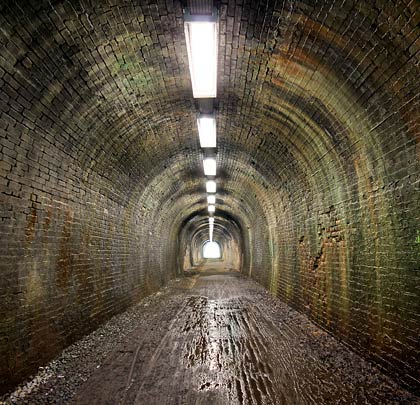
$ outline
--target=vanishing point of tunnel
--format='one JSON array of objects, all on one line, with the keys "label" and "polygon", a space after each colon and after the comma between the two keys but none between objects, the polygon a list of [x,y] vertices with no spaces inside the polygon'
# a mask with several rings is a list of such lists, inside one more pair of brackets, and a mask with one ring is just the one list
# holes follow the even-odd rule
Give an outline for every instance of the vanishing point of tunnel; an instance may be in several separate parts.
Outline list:
[{"label": "vanishing point of tunnel", "polygon": [[0,0],[0,404],[210,404],[231,405],[240,404],[420,404],[420,0]]}]

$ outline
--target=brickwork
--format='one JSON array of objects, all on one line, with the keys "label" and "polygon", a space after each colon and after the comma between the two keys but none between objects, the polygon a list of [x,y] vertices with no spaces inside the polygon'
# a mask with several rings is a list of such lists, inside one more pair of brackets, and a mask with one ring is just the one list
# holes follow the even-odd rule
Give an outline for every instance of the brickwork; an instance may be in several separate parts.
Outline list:
[{"label": "brickwork", "polygon": [[[219,120],[225,143],[220,147],[227,156],[234,150],[247,150],[248,160],[262,177],[256,197],[265,216],[253,221],[251,247],[251,274],[280,298],[309,316],[319,324],[389,370],[401,376],[408,385],[419,388],[420,328],[420,283],[419,204],[420,200],[419,81],[419,8],[414,2],[320,2],[245,2],[243,7],[221,1],[221,87]],[[240,171],[240,164],[233,164],[228,172]]]},{"label": "brickwork", "polygon": [[[53,6],[48,2],[2,2],[0,16],[2,30],[0,44],[0,167],[1,221],[0,386],[3,391],[18,382],[69,344],[104,321],[160,287],[175,274],[175,239],[164,238],[171,211],[158,211],[167,199],[165,184],[148,184],[155,174],[162,171],[170,155],[175,163],[186,156],[173,141],[194,121],[189,94],[185,51],[175,52],[175,43],[184,43],[180,5],[165,9],[166,15],[158,15],[156,6],[104,7],[98,3],[94,9],[86,9],[84,3],[60,2]],[[173,124],[182,111],[184,115],[184,128]],[[188,148],[192,141],[182,141],[182,148]],[[191,156],[189,166],[195,165],[196,156]],[[162,130],[171,137],[161,137]]]},{"label": "brickwork", "polygon": [[[417,1],[293,1],[215,0],[220,19],[218,94],[215,105],[218,128],[218,208],[219,236],[241,248],[242,269],[271,292],[368,357],[403,379],[411,388],[420,387],[420,174],[419,104],[420,9]],[[3,1],[0,6],[0,298],[0,386],[4,390],[18,382],[73,341],[164,284],[181,269],[188,242],[199,229],[205,214],[204,184],[183,28],[182,6],[179,1],[121,2],[58,1]]]}]

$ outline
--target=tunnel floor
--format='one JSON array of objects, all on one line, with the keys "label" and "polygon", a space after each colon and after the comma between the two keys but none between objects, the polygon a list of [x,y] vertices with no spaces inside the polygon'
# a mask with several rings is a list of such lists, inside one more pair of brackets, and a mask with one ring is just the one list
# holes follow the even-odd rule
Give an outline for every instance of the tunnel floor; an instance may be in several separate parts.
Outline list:
[{"label": "tunnel floor", "polygon": [[106,325],[69,349],[32,381],[32,386],[15,393],[13,403],[133,404],[307,404],[420,403],[419,398],[413,396],[375,368],[301,315],[267,293],[261,286],[233,271],[226,270],[212,264],[190,273],[187,277],[173,281],[169,286],[124,314],[114,318]]}]

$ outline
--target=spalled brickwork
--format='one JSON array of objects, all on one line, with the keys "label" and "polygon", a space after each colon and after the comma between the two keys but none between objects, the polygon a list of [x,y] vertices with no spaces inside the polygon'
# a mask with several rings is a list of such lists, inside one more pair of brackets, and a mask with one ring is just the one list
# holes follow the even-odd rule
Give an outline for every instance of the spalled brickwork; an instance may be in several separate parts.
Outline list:
[{"label": "spalled brickwork", "polygon": [[[420,248],[419,29],[420,11],[417,1],[284,1],[224,0],[214,2],[220,14],[219,81],[215,109],[218,125],[218,201],[216,219],[221,225],[219,237],[241,247],[242,269],[279,297],[403,380],[411,388],[419,387],[420,329]],[[205,216],[204,184],[183,29],[182,8],[179,1],[121,2],[55,1],[5,1],[0,4],[0,255],[0,378],[3,391],[19,381],[74,340],[159,287],[181,268],[187,246]]]}]

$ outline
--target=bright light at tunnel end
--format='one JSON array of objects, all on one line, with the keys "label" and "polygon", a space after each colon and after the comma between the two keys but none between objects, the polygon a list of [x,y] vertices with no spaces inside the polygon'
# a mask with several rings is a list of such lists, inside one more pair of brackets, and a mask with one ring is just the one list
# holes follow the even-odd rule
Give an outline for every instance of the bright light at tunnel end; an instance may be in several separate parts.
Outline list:
[{"label": "bright light at tunnel end", "polygon": [[217,12],[213,12],[213,14],[208,16],[204,15],[191,15],[188,10],[185,10],[184,17],[184,26],[192,84],[193,94],[194,98],[213,98],[217,96],[217,68],[218,46],[218,35]]},{"label": "bright light at tunnel end", "polygon": [[203,246],[203,258],[208,259],[217,259],[221,257],[221,252],[220,247],[218,243],[213,241],[207,241]]}]

